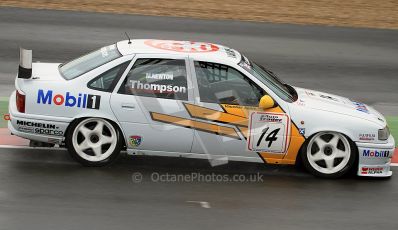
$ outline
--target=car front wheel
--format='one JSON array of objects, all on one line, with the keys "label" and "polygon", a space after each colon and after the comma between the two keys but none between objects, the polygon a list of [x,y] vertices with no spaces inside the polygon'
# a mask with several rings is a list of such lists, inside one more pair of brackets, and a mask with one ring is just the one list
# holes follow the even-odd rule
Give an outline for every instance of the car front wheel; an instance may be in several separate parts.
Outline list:
[{"label": "car front wheel", "polygon": [[72,123],[66,137],[66,145],[72,157],[85,166],[103,166],[109,164],[117,158],[122,148],[120,133],[116,127],[107,120],[100,118],[86,118],[88,119],[78,120]]},{"label": "car front wheel", "polygon": [[345,135],[335,132],[321,132],[312,136],[305,144],[302,149],[301,155],[304,166],[309,172],[316,176],[328,178],[338,178],[348,173],[352,168],[354,166],[357,155],[357,151],[354,143],[348,139]]}]

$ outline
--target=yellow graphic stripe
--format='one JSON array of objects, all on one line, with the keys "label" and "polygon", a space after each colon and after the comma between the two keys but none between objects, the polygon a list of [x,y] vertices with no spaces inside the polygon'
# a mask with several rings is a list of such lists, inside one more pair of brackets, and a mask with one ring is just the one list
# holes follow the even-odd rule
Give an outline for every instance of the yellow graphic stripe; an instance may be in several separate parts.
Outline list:
[{"label": "yellow graphic stripe", "polygon": [[265,152],[261,152],[260,154],[267,163],[274,164],[295,164],[297,155],[299,154],[299,151],[303,143],[305,142],[305,138],[300,134],[298,129],[295,124],[291,123],[291,135],[287,153],[284,155]]},{"label": "yellow graphic stripe", "polygon": [[[274,153],[264,152],[260,152],[259,154],[265,162],[272,164],[293,164],[296,162],[296,158],[302,145],[305,141],[305,138],[299,133],[298,129],[295,124],[291,121],[291,135],[289,144],[288,149],[286,154]],[[264,111],[257,107],[248,107],[236,105],[221,104],[222,108],[228,113],[234,115],[248,118],[250,111]],[[246,127],[240,126],[237,127],[246,139],[248,138],[248,128],[246,123]],[[266,112],[281,113],[285,113],[280,106],[273,108],[265,110]]]},{"label": "yellow graphic stripe", "polygon": [[221,104],[222,107],[227,113],[243,117],[248,118],[250,114],[250,111],[261,111],[279,113],[285,113],[279,106],[277,107],[264,110],[257,107],[247,106],[231,105],[225,104]]},{"label": "yellow graphic stripe", "polygon": [[258,111],[262,110],[257,107],[246,107],[237,105],[221,104],[222,107],[227,113],[243,117],[248,118],[249,116],[250,111]]},{"label": "yellow graphic stripe", "polygon": [[[264,152],[260,152],[259,154],[265,162],[272,164],[294,164],[297,156],[302,145],[305,141],[305,139],[299,132],[297,127],[291,122],[291,136],[289,144],[287,153],[285,154],[274,153]],[[222,108],[229,113],[242,116],[248,116],[251,110],[263,111],[261,109],[254,107],[247,107],[222,104]],[[248,137],[248,128],[244,127],[237,127],[247,140]],[[266,110],[266,112],[285,113],[279,106],[278,107]]]},{"label": "yellow graphic stripe", "polygon": [[167,115],[153,112],[150,112],[151,116],[153,120],[166,123],[170,123],[171,124],[194,129],[201,131],[219,135],[225,136],[236,139],[241,140],[241,139],[235,129],[233,128],[212,124],[206,122],[202,122],[188,119],[174,116]]},{"label": "yellow graphic stripe", "polygon": [[297,129],[296,125],[292,124],[291,129],[291,137],[288,151],[284,158],[284,163],[287,164],[293,164],[296,162],[296,158],[299,153],[301,147],[305,141],[305,138],[300,134],[298,128]]},{"label": "yellow graphic stripe", "polygon": [[[259,154],[263,159],[266,162],[270,164],[294,164],[297,156],[302,145],[305,142],[305,138],[300,134],[296,125],[291,122],[291,135],[289,144],[288,149],[286,154],[275,153],[265,152],[260,152]],[[222,104],[223,109],[228,113],[231,114],[244,117],[248,117],[251,111],[264,111],[257,107],[249,107],[234,105]],[[248,137],[248,127],[238,126],[238,129],[247,140]],[[282,113],[286,113],[279,106],[277,107],[265,110],[267,112]]]},{"label": "yellow graphic stripe", "polygon": [[237,127],[238,129],[247,140],[248,137],[248,128],[246,127]]},{"label": "yellow graphic stripe", "polygon": [[[234,105],[220,104],[225,112],[222,112],[215,110],[195,105],[184,103],[185,106],[191,117],[218,122],[232,125],[236,125],[237,130],[247,139],[248,137],[248,118],[251,111],[264,111],[257,107],[253,107]],[[168,123],[198,130],[219,135],[226,136],[240,140],[239,135],[234,128],[227,127],[194,120],[157,113],[151,112],[152,119],[158,121]],[[258,153],[264,161],[271,164],[294,164],[297,156],[302,145],[305,141],[305,139],[299,132],[295,124],[291,121],[291,136],[287,152],[286,154],[263,152]],[[266,112],[285,113],[279,106],[278,107],[265,110]]]},{"label": "yellow graphic stripe", "polygon": [[218,122],[225,123],[232,125],[243,126],[247,127],[248,123],[248,121],[247,117],[243,117],[211,109],[191,104],[184,103],[186,104],[184,104],[191,117]]}]

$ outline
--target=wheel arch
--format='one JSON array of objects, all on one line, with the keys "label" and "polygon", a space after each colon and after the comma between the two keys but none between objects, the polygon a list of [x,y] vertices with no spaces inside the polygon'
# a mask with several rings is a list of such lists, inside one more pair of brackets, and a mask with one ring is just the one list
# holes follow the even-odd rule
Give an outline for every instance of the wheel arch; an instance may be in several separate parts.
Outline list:
[{"label": "wheel arch", "polygon": [[312,137],[321,132],[336,132],[341,134],[345,136],[351,144],[354,148],[355,146],[355,152],[358,152],[358,147],[355,141],[354,142],[355,138],[353,133],[348,132],[351,135],[346,135],[348,134],[344,132],[347,132],[347,129],[336,127],[337,128],[325,129],[317,128],[319,129],[314,129],[310,134],[306,135],[304,143],[301,145],[298,153],[296,156],[296,164],[300,164],[301,160],[301,155],[304,147],[306,147],[308,143],[312,138]]},{"label": "wheel arch", "polygon": [[350,139],[350,141],[355,142],[355,141],[357,138],[354,132],[349,129],[343,127],[339,127],[335,126],[337,127],[327,127],[321,128],[323,127],[317,127],[309,130],[305,130],[307,131],[306,136],[306,141],[310,140],[315,134],[322,132],[335,132],[340,133],[344,135]]},{"label": "wheel arch", "polygon": [[120,123],[117,122],[116,119],[113,119],[107,116],[98,116],[86,115],[82,116],[74,117],[68,125],[64,133],[64,135],[65,139],[67,135],[70,130],[70,128],[75,122],[79,122],[86,119],[91,118],[101,118],[106,120],[116,127],[120,133],[123,138],[122,137],[123,144],[126,148],[127,147],[126,138],[126,136],[122,128],[121,127]]}]

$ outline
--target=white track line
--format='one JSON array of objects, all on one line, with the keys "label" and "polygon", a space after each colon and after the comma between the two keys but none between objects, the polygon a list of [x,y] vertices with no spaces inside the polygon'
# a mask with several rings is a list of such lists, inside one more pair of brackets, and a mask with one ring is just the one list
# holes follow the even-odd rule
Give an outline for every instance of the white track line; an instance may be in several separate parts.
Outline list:
[{"label": "white track line", "polygon": [[38,147],[22,146],[6,145],[0,145],[0,149],[24,149],[28,150],[29,149],[46,150],[66,150],[66,148],[50,147]]},{"label": "white track line", "polygon": [[187,201],[185,202],[192,203],[196,203],[201,204],[199,205],[203,208],[211,208],[210,204],[208,203],[210,202],[202,201]]}]

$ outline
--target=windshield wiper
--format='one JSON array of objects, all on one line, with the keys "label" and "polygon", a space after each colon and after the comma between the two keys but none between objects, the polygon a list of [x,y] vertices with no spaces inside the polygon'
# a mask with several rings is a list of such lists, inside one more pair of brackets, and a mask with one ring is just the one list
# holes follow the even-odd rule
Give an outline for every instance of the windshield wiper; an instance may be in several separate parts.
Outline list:
[{"label": "windshield wiper", "polygon": [[295,101],[298,99],[298,94],[296,90],[293,88],[295,87],[293,87],[288,84],[284,83],[283,85],[287,88],[290,93],[294,102]]},{"label": "windshield wiper", "polygon": [[261,65],[256,64],[261,68],[261,69],[271,76],[282,85],[284,86],[287,91],[288,91],[290,95],[289,95],[293,101],[296,101],[298,99],[298,95],[296,91],[293,87],[286,83],[278,77],[275,73]]}]

